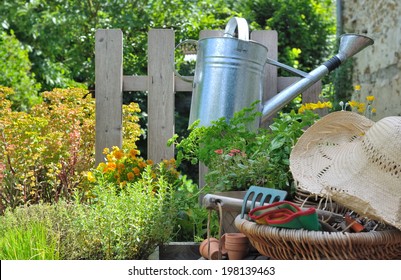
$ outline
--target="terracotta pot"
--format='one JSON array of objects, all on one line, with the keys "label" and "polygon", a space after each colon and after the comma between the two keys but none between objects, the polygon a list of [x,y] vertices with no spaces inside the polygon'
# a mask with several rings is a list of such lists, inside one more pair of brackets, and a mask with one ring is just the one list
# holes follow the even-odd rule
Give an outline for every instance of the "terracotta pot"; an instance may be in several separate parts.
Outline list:
[{"label": "terracotta pot", "polygon": [[250,247],[248,238],[243,234],[241,233],[227,233],[222,236],[223,246],[224,250],[227,252],[229,261],[230,260],[240,260],[247,256],[249,252],[249,247]]},{"label": "terracotta pot", "polygon": [[[219,253],[219,240],[215,238],[208,238],[210,239],[206,239],[200,244],[199,251],[202,257],[206,258],[204,259],[216,260],[218,259]],[[209,253],[209,245],[208,247],[209,242],[210,240],[210,256]]]}]

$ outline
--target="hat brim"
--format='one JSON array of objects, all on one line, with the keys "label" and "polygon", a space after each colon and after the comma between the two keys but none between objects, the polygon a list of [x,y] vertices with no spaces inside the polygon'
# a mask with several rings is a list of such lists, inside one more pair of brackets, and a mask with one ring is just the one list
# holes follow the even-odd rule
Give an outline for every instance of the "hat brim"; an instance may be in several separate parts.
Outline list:
[{"label": "hat brim", "polygon": [[376,166],[372,165],[362,143],[366,133],[375,123],[369,119],[355,113],[346,111],[338,111],[326,115],[309,128],[305,132],[298,140],[290,155],[290,169],[299,188],[318,195],[331,197],[336,202],[370,218],[385,221],[401,229],[401,223],[399,215],[400,209],[400,198],[393,195],[400,193],[401,186],[397,182],[395,185],[393,176],[381,171]]}]

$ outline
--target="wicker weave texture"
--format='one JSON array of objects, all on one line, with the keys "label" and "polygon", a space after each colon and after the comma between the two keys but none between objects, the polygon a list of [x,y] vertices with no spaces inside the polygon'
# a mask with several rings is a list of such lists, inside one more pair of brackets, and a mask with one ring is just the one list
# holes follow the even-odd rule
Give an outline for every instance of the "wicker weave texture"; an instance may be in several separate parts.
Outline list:
[{"label": "wicker weave texture", "polygon": [[355,233],[328,232],[287,229],[272,227],[264,225],[260,225],[254,222],[242,219],[238,215],[235,220],[235,224],[238,229],[248,237],[251,243],[258,251],[262,255],[267,256],[273,259],[286,260],[317,260],[321,259],[346,260],[361,260],[374,259],[378,260],[397,259],[401,259],[401,231],[395,230]]}]

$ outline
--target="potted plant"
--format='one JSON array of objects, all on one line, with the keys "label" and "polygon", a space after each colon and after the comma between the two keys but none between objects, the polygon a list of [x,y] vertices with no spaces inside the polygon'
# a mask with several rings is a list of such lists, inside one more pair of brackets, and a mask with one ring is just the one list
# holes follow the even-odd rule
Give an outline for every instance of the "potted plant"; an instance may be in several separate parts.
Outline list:
[{"label": "potted plant", "polygon": [[[229,120],[222,118],[213,122],[211,126],[199,126],[199,121],[194,122],[189,128],[189,133],[187,137],[180,137],[176,135],[169,141],[168,145],[175,144],[177,152],[177,166],[185,161],[195,164],[202,163],[208,168],[204,178],[205,184],[201,191],[201,195],[208,193],[238,198],[243,198],[248,188],[252,185],[284,190],[288,192],[288,200],[295,193],[295,189],[291,173],[289,169],[289,158],[292,147],[303,132],[304,128],[312,124],[319,116],[310,110],[299,113],[292,111],[288,113],[281,112],[268,128],[250,129],[251,125],[261,114],[257,109],[257,101],[251,107],[245,108],[238,112]],[[223,232],[237,232],[234,221],[239,212],[227,212],[223,213]]]},{"label": "potted plant", "polygon": [[309,109],[300,113],[293,111],[286,113],[281,112],[269,127],[256,130],[249,129],[250,125],[255,119],[260,117],[260,113],[257,109],[257,101],[251,107],[245,108],[238,112],[229,120],[222,118],[213,122],[211,126],[198,126],[198,120],[189,127],[189,136],[180,138],[177,134],[170,140],[168,145],[175,144],[177,151],[177,166],[184,161],[188,161],[192,164],[204,163],[208,170],[205,176],[205,190],[209,192],[236,191],[245,191],[253,185],[285,190],[291,195],[294,191],[292,176],[289,170],[289,157],[292,147],[303,132],[304,128],[310,125],[319,117]]}]

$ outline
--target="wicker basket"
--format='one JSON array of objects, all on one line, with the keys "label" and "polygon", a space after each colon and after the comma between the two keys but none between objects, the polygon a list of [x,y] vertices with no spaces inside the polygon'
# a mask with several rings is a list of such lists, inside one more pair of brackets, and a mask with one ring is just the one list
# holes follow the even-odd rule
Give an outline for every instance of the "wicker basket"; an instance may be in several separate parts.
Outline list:
[{"label": "wicker basket", "polygon": [[248,237],[251,243],[258,251],[262,255],[267,256],[273,259],[289,260],[310,259],[319,259],[356,260],[375,259],[379,260],[392,259],[401,259],[401,231],[397,230],[391,230],[364,232],[359,233],[311,231],[300,229],[290,229],[278,228],[265,225],[260,225],[254,222],[243,219],[238,215],[235,220],[235,224],[238,229]]}]

